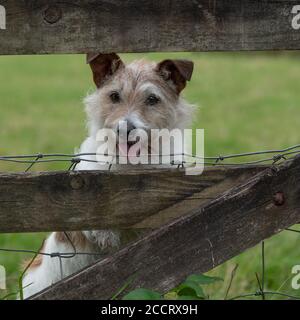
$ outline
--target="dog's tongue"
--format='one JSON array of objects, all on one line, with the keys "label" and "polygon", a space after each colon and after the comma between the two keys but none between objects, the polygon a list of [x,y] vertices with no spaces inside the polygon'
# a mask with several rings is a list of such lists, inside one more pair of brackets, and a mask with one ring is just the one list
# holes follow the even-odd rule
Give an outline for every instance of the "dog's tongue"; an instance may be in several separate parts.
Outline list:
[{"label": "dog's tongue", "polygon": [[128,153],[128,147],[127,143],[120,143],[118,144],[119,154],[121,156],[123,156],[127,157]]},{"label": "dog's tongue", "polygon": [[127,144],[128,143],[119,143],[118,148],[119,146],[119,154],[120,156],[124,156],[129,158],[131,157],[135,157],[137,156],[137,152],[140,150],[140,146],[139,143],[137,143],[129,147]]},{"label": "dog's tongue", "polygon": [[128,152],[128,156],[129,158],[133,157],[137,157],[140,153],[140,149],[141,149],[140,143],[135,143],[135,144],[131,146]]}]

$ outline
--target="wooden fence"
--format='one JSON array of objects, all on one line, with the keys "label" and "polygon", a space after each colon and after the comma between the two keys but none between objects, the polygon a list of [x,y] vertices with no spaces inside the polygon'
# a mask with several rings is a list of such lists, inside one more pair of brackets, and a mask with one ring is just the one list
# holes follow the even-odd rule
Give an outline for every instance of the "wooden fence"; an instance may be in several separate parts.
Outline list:
[{"label": "wooden fence", "polygon": [[[24,232],[118,228],[148,229],[147,233],[140,239],[82,271],[63,280],[33,297],[33,299],[109,299],[124,283],[130,276],[135,275],[128,289],[141,286],[165,292],[175,286],[192,272],[206,272],[263,240],[300,221],[300,157],[296,157],[279,166],[216,166],[205,170],[202,176],[188,176],[181,170],[148,170],[144,172],[64,172],[0,174],[0,232]],[[120,0],[102,1],[89,0],[75,1],[20,1],[12,0],[4,2],[6,18],[6,28],[0,30],[0,54],[86,53],[92,51],[113,52],[245,50],[263,50],[300,49],[300,31],[297,27],[297,1],[282,0],[270,1],[265,0],[173,1]]]},{"label": "wooden fence", "polygon": [[299,0],[186,0],[159,1],[151,0],[74,0],[59,1],[41,0],[37,1],[31,0],[23,1],[11,0],[4,3],[6,10],[6,30],[1,30],[0,53],[5,54],[69,53],[104,52],[138,52],[161,51],[200,51],[223,50],[261,50],[300,49],[300,31],[293,28],[293,19],[297,18],[292,9],[299,4]]}]

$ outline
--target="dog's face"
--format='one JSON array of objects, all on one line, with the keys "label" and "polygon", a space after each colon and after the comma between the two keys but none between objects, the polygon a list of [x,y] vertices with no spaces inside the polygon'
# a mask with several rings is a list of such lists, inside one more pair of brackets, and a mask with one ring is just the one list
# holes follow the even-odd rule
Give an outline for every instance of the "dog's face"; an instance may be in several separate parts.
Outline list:
[{"label": "dog's face", "polygon": [[134,129],[142,129],[148,131],[151,129],[173,129],[178,127],[186,120],[187,106],[180,98],[180,94],[186,85],[186,81],[191,79],[193,68],[193,63],[186,60],[165,60],[160,63],[147,62],[142,60],[134,62],[126,66],[116,54],[90,54],[87,58],[92,70],[94,81],[98,89],[92,97],[87,99],[87,108],[89,120],[101,128],[108,128],[118,132],[124,126],[127,134]]}]

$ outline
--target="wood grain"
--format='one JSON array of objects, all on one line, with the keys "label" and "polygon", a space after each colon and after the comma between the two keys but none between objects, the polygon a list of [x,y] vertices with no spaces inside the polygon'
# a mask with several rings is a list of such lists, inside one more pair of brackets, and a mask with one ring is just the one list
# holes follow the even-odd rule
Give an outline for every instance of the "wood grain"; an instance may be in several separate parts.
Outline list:
[{"label": "wood grain", "polygon": [[240,185],[229,190],[205,206],[192,210],[188,216],[179,219],[155,231],[111,256],[91,266],[77,274],[63,280],[31,298],[33,299],[110,299],[131,276],[133,280],[127,290],[140,287],[156,290],[163,293],[178,285],[188,275],[195,272],[202,273],[211,269],[285,228],[298,222],[300,218],[300,156],[295,159],[285,164],[278,169],[273,168],[267,169]]},{"label": "wood grain", "polygon": [[6,7],[7,21],[7,30],[0,30],[0,54],[35,54],[58,53],[114,52],[186,51],[259,50],[300,49],[300,31],[292,29],[292,20],[295,15],[292,11],[293,6],[299,4],[299,0],[278,0],[274,1],[262,0],[220,0],[216,1],[208,0],[160,0],[79,0],[71,1],[29,0],[25,1],[11,0],[2,4]]},{"label": "wood grain", "polygon": [[[81,230],[113,228],[152,228],[157,227],[187,212],[193,207],[198,206],[203,202],[214,198],[217,194],[262,170],[265,166],[253,167],[246,167],[221,167],[207,168],[203,174],[198,176],[185,175],[184,170],[170,169],[123,172],[110,172],[106,171],[29,173],[8,174],[4,173],[0,174],[0,233],[21,232],[56,231]],[[186,199],[181,209],[172,208],[168,211],[160,212]]]}]

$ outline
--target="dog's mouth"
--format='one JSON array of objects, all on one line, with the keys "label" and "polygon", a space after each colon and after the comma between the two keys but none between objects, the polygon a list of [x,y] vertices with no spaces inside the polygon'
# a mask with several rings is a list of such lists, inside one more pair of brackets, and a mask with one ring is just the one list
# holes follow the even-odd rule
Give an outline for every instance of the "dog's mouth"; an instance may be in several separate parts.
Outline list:
[{"label": "dog's mouth", "polygon": [[148,142],[142,143],[144,142],[138,139],[136,140],[138,141],[127,141],[121,142],[123,141],[118,141],[116,144],[116,154],[119,158],[123,157],[124,158],[128,158],[128,159],[136,157],[147,156],[151,155],[151,144]]},{"label": "dog's mouth", "polygon": [[127,158],[140,156],[140,143],[138,142],[134,142],[128,141],[126,142],[118,142],[116,146],[117,154],[121,157],[127,157]]}]

